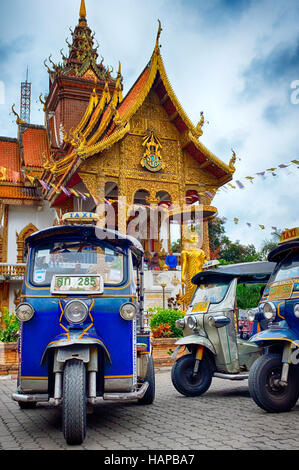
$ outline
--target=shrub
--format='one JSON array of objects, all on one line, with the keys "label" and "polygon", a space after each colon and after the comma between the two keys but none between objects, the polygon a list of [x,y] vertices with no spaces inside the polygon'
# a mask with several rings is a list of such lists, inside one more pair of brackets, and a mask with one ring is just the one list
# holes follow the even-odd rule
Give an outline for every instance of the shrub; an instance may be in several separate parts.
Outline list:
[{"label": "shrub", "polygon": [[[154,330],[156,327],[160,327],[164,325],[169,325],[170,332],[171,334],[167,337],[180,337],[184,335],[181,329],[176,328],[175,321],[179,318],[183,318],[185,314],[180,311],[171,309],[165,309],[157,307],[158,308],[149,309],[149,313],[152,314],[150,321],[150,327],[154,335]],[[168,330],[167,326],[161,333],[163,338],[163,331]],[[154,336],[157,337],[159,336]]]},{"label": "shrub", "polygon": [[257,306],[260,300],[261,296],[261,288],[266,286],[262,284],[251,284],[253,285],[247,284],[239,284],[237,287],[237,302],[238,308],[240,308],[246,310]]},{"label": "shrub", "polygon": [[18,337],[19,329],[19,322],[15,315],[10,313],[7,307],[4,307],[1,316],[3,327],[0,328],[0,341],[7,343],[13,342],[17,341]]}]

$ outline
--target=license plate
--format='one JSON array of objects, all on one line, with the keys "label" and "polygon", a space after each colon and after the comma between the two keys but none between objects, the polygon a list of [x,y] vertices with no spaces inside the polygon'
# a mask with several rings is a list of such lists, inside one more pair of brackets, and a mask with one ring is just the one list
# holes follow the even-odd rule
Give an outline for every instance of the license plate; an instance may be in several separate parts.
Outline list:
[{"label": "license plate", "polygon": [[88,294],[92,293],[93,294],[99,293],[99,294],[103,293],[103,280],[102,276],[96,275],[92,276],[88,275],[75,276],[71,275],[68,276],[64,275],[54,275],[52,281],[51,289],[51,293],[55,293],[78,294],[76,293]]},{"label": "license plate", "polygon": [[288,283],[284,284],[281,284],[273,286],[270,289],[268,300],[283,299],[287,299],[291,296],[293,288],[293,283]]},{"label": "license plate", "polygon": [[204,301],[206,302],[199,302],[193,306],[192,311],[192,313],[203,313],[207,312],[209,305],[209,301]]}]

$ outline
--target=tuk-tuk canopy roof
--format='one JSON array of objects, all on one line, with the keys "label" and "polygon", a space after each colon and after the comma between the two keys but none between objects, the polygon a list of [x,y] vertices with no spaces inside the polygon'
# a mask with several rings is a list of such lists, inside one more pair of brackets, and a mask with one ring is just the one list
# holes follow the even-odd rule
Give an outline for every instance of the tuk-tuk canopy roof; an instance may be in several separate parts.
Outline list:
[{"label": "tuk-tuk canopy roof", "polygon": [[144,251],[140,242],[135,238],[114,230],[101,228],[96,226],[78,225],[61,225],[47,228],[43,230],[34,233],[25,239],[26,245],[33,245],[48,241],[46,240],[68,237],[75,239],[95,242],[98,240],[103,240],[120,247],[134,249],[141,255]]},{"label": "tuk-tuk canopy roof", "polygon": [[192,279],[192,283],[198,285],[207,282],[216,282],[229,281],[237,277],[239,283],[266,283],[269,279],[276,264],[272,262],[262,261],[260,262],[253,262],[224,265],[219,266],[215,268],[202,271],[195,275]]},{"label": "tuk-tuk canopy roof", "polygon": [[288,252],[294,251],[295,254],[295,251],[298,255],[299,249],[299,240],[295,240],[286,243],[282,243],[279,245],[268,254],[268,259],[269,261],[278,263],[279,262],[285,257],[287,256]]}]

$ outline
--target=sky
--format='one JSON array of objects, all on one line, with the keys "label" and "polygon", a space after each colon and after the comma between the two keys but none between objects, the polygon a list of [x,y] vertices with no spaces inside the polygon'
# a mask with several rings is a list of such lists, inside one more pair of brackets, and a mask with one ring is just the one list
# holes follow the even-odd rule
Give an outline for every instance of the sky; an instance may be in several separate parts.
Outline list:
[{"label": "sky", "polygon": [[[95,33],[99,46],[98,52],[104,59],[104,64],[113,67],[115,75],[120,60],[124,79],[124,95],[129,90],[149,60],[153,50],[160,18],[163,28],[160,38],[161,52],[168,77],[176,96],[194,125],[200,120],[200,112],[204,111],[205,121],[201,143],[227,164],[235,150],[237,158],[233,184],[236,188],[222,189],[216,195],[212,204],[217,207],[219,217],[226,217],[226,233],[232,241],[238,240],[243,244],[254,244],[259,250],[265,240],[271,239],[272,226],[281,229],[298,226],[299,165],[289,163],[299,157],[299,0],[185,0],[115,0],[111,3],[100,0],[85,0],[88,24]],[[11,107],[14,103],[19,111],[20,83],[25,80],[27,66],[32,89],[31,123],[43,125],[44,117],[38,96],[48,92],[48,74],[42,62],[51,54],[54,62],[61,62],[60,50],[67,54],[66,38],[70,42],[70,31],[78,22],[80,0],[0,0],[0,136],[16,137],[17,129]],[[245,186],[241,190],[234,184],[237,179]],[[290,165],[285,168],[278,168],[278,164]],[[250,182],[245,176],[255,177]],[[265,171],[265,176],[255,174]],[[267,169],[277,168],[273,173]]]}]

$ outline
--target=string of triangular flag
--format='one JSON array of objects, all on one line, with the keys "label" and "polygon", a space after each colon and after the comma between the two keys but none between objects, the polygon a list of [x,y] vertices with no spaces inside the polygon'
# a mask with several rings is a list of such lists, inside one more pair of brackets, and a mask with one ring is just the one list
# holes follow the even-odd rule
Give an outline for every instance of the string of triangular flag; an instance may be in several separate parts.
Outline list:
[{"label": "string of triangular flag", "polygon": [[232,189],[244,189],[245,187],[246,182],[254,183],[253,182],[256,177],[260,177],[264,179],[269,175],[271,175],[274,177],[278,176],[277,170],[280,170],[285,169],[289,167],[293,167],[293,165],[296,165],[298,169],[299,167],[299,160],[295,159],[294,159],[287,163],[282,163],[276,166],[277,167],[272,167],[265,170],[254,173],[254,176],[246,176],[240,180],[240,179],[230,182],[218,189],[217,192],[221,190],[222,190],[226,192],[228,189],[228,187]]},{"label": "string of triangular flag", "polygon": [[[262,224],[253,224],[249,222],[245,222],[245,225],[250,228],[258,228],[262,230],[270,229],[270,227],[272,231],[277,232],[278,228],[277,226],[266,226]],[[240,219],[238,217],[234,217],[231,219],[226,218],[228,217],[220,217],[220,220],[225,223],[226,222],[230,220],[234,222],[235,225],[237,225],[240,223]]]}]

